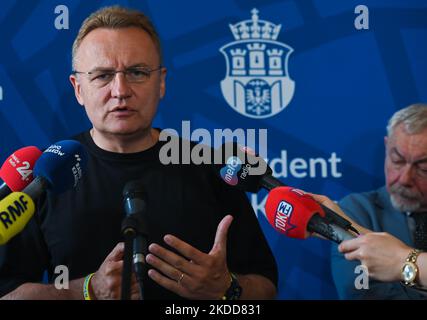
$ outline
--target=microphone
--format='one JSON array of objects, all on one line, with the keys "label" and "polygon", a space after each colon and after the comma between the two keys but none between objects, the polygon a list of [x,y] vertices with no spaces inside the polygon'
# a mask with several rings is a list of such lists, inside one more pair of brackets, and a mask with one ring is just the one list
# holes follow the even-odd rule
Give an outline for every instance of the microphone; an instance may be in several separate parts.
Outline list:
[{"label": "microphone", "polygon": [[13,192],[4,198],[0,203],[0,245],[7,243],[12,237],[21,232],[33,215],[35,211],[35,205],[33,200],[26,194],[22,192]]},{"label": "microphone", "polygon": [[283,186],[272,189],[268,194],[265,207],[267,219],[272,226],[279,232],[289,237],[303,239],[308,237],[314,232],[322,236],[339,244],[342,241],[355,238],[355,235],[334,224],[329,223],[325,218],[325,213],[321,205],[317,202],[308,194],[301,190],[290,187]]},{"label": "microphone", "polygon": [[[215,151],[215,164],[216,170],[224,181],[230,185],[234,186],[245,192],[258,193],[263,187],[269,191],[277,187],[287,186],[276,178],[272,176],[272,170],[267,164],[264,159],[256,155],[254,151],[246,147],[239,146],[238,143],[226,143],[220,148]],[[351,222],[341,216],[326,206],[319,204],[325,214],[324,218],[328,223],[333,224],[345,230],[350,230],[358,234],[358,230],[353,227]]]},{"label": "microphone", "polygon": [[33,169],[35,163],[42,153],[36,146],[29,146],[17,150],[8,157],[0,169],[0,199],[2,199],[14,191],[22,191],[33,179]]},{"label": "microphone", "polygon": [[14,192],[5,197],[0,203],[0,244],[4,244],[17,234],[21,232],[35,212],[35,207],[34,200],[38,199],[45,190],[56,193],[60,193],[74,186],[79,182],[86,167],[87,159],[87,155],[85,150],[79,142],[71,140],[63,140],[52,145],[41,154],[34,167],[33,173],[36,178],[21,192]]},{"label": "microphone", "polygon": [[[245,192],[257,193],[263,188],[270,190],[274,187],[268,184],[267,182],[272,173],[271,169],[263,159],[255,154],[251,149],[241,146],[233,142],[224,144],[214,152],[214,162],[217,172],[226,183],[236,187]],[[279,185],[281,183],[278,179],[272,178],[278,181]]]},{"label": "microphone", "polygon": [[125,186],[123,191],[124,205],[126,216],[122,224],[122,233],[125,239],[133,240],[133,263],[135,274],[141,290],[141,297],[143,297],[143,279],[145,272],[146,265],[145,262],[145,257],[147,253],[147,245],[148,231],[146,215],[147,210],[146,197],[143,184],[141,181],[130,181]]},{"label": "microphone", "polygon": [[76,187],[78,183],[82,178],[87,163],[88,157],[86,150],[78,141],[72,140],[63,140],[53,144],[46,149],[37,161],[34,167],[33,174],[35,178],[23,191],[33,199],[37,199],[46,190],[55,194],[59,194],[64,192],[71,187]]}]

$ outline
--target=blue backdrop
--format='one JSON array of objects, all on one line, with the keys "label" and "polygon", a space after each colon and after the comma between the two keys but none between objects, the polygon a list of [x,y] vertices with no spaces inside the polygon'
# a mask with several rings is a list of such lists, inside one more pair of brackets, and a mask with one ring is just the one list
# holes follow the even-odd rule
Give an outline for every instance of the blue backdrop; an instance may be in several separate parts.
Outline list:
[{"label": "blue backdrop", "polygon": [[[363,2],[369,11],[369,20],[362,21],[367,29],[356,29],[359,14],[354,11],[361,1],[345,0],[206,0],[184,0],[94,1],[62,0],[28,1],[2,0],[0,4],[0,148],[1,162],[17,148],[28,145],[46,146],[89,128],[84,110],[77,104],[68,77],[71,70],[70,53],[73,40],[84,18],[101,6],[119,4],[139,9],[151,17],[161,37],[165,65],[168,69],[166,97],[162,102],[154,125],[163,128],[173,128],[180,132],[183,119],[191,122],[191,127],[212,130],[216,128],[268,128],[268,158],[277,176],[288,184],[316,193],[326,194],[337,200],[349,193],[376,188],[383,184],[383,140],[386,122],[393,112],[409,104],[427,100],[427,2],[423,0],[368,0]],[[265,219],[261,209],[265,194],[251,197],[260,222],[277,259],[280,272],[279,299],[337,299],[329,268],[329,243],[318,239],[302,241],[286,238],[274,232]]]}]

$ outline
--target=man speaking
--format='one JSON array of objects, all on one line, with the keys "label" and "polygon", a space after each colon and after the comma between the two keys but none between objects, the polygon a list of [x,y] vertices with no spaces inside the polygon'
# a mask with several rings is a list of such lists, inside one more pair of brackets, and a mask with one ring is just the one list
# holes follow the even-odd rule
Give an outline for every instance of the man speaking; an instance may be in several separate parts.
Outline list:
[{"label": "man speaking", "polygon": [[[124,248],[121,237],[121,223],[124,217],[122,190],[128,181],[141,180],[146,187],[148,239],[147,272],[144,287],[144,299],[270,299],[275,297],[277,277],[276,264],[246,195],[227,186],[206,165],[162,165],[159,159],[159,151],[164,143],[159,140],[159,131],[151,127],[159,101],[165,94],[166,68],[162,66],[160,42],[156,32],[147,17],[141,13],[117,7],[99,9],[84,21],[73,45],[73,72],[70,78],[78,103],[84,107],[93,128],[73,138],[86,147],[88,153],[87,174],[76,188],[57,196],[49,193],[39,201],[38,211],[22,233],[0,248],[0,294],[10,299],[119,299],[120,295]],[[66,266],[69,271],[69,289],[57,289],[53,284],[56,266]],[[140,293],[134,277],[131,286],[131,298],[140,299]],[[49,284],[40,284],[44,270],[48,271]]]}]

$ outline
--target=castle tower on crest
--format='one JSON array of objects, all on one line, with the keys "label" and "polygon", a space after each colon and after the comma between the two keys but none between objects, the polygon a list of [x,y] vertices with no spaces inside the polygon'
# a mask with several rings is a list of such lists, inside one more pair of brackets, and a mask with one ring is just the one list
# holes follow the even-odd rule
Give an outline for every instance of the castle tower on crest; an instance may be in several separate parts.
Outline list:
[{"label": "castle tower on crest", "polygon": [[241,75],[246,75],[246,67],[245,60],[246,50],[238,49],[234,49],[236,50],[231,50],[230,52],[232,56],[232,75],[238,75],[243,76]]},{"label": "castle tower on crest", "polygon": [[274,49],[268,50],[266,55],[266,45],[263,40],[272,41],[276,40],[281,29],[281,25],[276,25],[268,21],[260,20],[258,15],[259,11],[253,8],[251,20],[242,21],[236,24],[229,24],[229,26],[236,41],[242,42],[242,48],[232,49],[229,52],[232,57],[231,62],[231,75],[240,76],[248,75],[251,76],[262,76],[267,75],[276,76],[280,76],[284,74],[281,70],[283,66],[282,56],[284,50]]}]

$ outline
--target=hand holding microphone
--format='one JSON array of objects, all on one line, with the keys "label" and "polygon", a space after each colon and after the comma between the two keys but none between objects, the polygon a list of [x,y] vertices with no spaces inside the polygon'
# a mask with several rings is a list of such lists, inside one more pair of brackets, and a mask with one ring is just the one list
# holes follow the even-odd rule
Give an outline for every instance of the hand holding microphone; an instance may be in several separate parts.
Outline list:
[{"label": "hand holding microphone", "polygon": [[322,207],[324,207],[328,208],[334,212],[336,212],[341,217],[347,221],[356,229],[358,234],[364,234],[372,232],[372,231],[360,225],[347,216],[342,210],[337,203],[328,198],[327,196],[315,194],[307,192],[307,194],[308,194],[314,198]]},{"label": "hand holding microphone", "polygon": [[[107,257],[105,259],[99,268],[94,274],[90,282],[90,292],[89,294],[93,300],[115,300],[119,299],[122,285],[123,258],[124,254],[124,243],[122,242],[117,244]],[[132,274],[130,289],[130,299],[134,300],[138,300],[140,296],[138,285],[135,275]]]},{"label": "hand holding microphone", "polygon": [[279,232],[289,237],[303,239],[309,237],[312,233],[316,233],[324,237],[337,243],[341,243],[342,241],[352,239],[357,235],[338,226],[330,223],[325,218],[325,212],[318,202],[308,194],[301,190],[295,189],[291,187],[278,187],[271,190],[267,198],[265,209],[267,218],[270,224]]},{"label": "hand holding microphone", "polygon": [[[271,191],[278,187],[286,186],[279,180],[272,176],[272,170],[263,159],[247,148],[239,146],[237,143],[227,143],[215,152],[215,163],[222,163],[219,165],[215,165],[216,170],[224,181],[228,184],[236,187],[243,191],[256,193],[263,188]],[[318,204],[318,214],[314,216],[311,225],[316,222],[326,238],[339,243],[345,239],[352,238],[359,233],[357,229],[353,227],[351,222],[326,206],[322,204]]]}]

